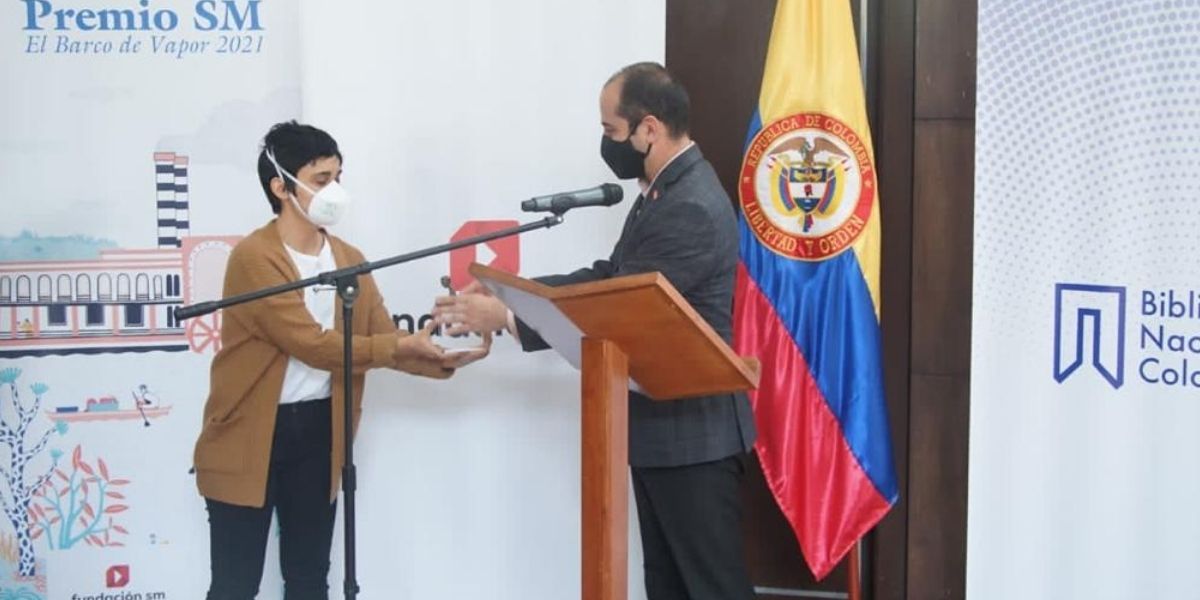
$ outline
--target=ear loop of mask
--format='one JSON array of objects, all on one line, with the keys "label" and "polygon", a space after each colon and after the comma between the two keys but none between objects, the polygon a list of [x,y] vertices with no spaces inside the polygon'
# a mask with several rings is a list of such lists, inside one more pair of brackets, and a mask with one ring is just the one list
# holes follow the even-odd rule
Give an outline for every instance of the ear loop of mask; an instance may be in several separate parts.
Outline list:
[{"label": "ear loop of mask", "polygon": [[[646,117],[642,116],[637,122],[632,125],[627,139],[631,148],[637,150],[633,146],[632,138]],[[646,152],[639,152],[643,157],[643,159],[648,156],[654,144],[648,142]]]},{"label": "ear loop of mask", "polygon": [[[264,148],[264,154],[270,160],[281,180],[285,177],[315,196],[316,192],[300,181],[285,170],[278,164],[273,152],[270,148]],[[299,204],[295,194],[289,191],[288,196],[296,209],[305,219],[315,226],[319,227]]]},{"label": "ear loop of mask", "polygon": [[280,178],[286,178],[303,188],[311,194],[316,194],[316,192],[280,166],[275,157],[271,149],[265,147],[264,152],[266,156],[271,162]]}]

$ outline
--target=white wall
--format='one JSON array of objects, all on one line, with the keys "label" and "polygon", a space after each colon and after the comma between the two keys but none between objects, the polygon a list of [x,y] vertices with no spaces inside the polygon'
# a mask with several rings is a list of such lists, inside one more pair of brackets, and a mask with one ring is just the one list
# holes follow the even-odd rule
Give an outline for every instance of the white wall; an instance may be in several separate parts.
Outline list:
[{"label": "white wall", "polygon": [[[302,14],[304,116],[335,133],[346,155],[344,183],[359,202],[342,230],[359,242],[369,257],[378,258],[447,241],[463,222],[474,219],[535,219],[518,211],[521,199],[615,180],[600,158],[599,90],[618,68],[639,60],[664,60],[665,12],[663,2],[523,0],[519,2],[411,3],[307,3]],[[426,382],[384,374],[371,376],[368,411],[357,448],[361,459],[361,581],[365,598],[466,598],[559,599],[577,594],[580,574],[578,375],[550,353],[522,354],[513,340],[501,338],[488,361],[459,374],[450,382]],[[610,210],[588,209],[568,213],[565,225],[522,235],[521,273],[531,275],[572,270],[609,254],[631,201]],[[390,309],[395,313],[426,314],[450,263],[440,257],[394,268],[378,275]],[[631,535],[631,598],[642,598],[637,531]]]}]

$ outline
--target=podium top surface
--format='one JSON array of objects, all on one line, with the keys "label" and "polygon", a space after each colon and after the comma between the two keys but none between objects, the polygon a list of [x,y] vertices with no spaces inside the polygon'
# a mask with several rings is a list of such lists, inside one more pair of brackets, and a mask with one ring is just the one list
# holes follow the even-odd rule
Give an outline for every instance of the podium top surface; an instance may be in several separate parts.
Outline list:
[{"label": "podium top surface", "polygon": [[665,277],[656,272],[626,276],[585,283],[553,287],[476,264],[470,271],[569,362],[578,368],[581,364],[581,340],[586,337],[611,340],[628,356],[630,377],[640,391],[657,400],[686,398],[755,388],[759,379],[757,359],[739,357],[684,299]]}]

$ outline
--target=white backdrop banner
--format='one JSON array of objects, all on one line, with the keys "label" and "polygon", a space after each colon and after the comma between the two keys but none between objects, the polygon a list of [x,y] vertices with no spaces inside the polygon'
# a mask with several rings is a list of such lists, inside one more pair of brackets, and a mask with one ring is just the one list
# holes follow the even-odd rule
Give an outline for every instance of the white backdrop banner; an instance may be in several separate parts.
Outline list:
[{"label": "white backdrop banner", "polygon": [[1200,587],[1200,435],[1200,261],[1200,195],[1200,7],[1194,2],[1152,0],[1033,2],[983,0],[979,3],[973,339],[967,592],[971,600],[1193,598]]},{"label": "white backdrop banner", "polygon": [[[0,600],[199,599],[208,583],[207,519],[189,470],[219,324],[214,317],[176,324],[169,307],[217,297],[231,244],[271,216],[254,171],[258,142],[272,123],[294,117],[332,132],[345,155],[345,183],[357,202],[337,232],[376,259],[525,221],[520,199],[612,181],[599,155],[598,91],[608,76],[630,61],[664,59],[665,7],[661,0],[421,3],[134,0],[20,0],[1,8],[0,63],[10,90],[0,98],[0,192],[6,211],[0,226],[0,494]],[[359,442],[358,573],[363,599],[562,598],[577,594],[580,574],[578,375],[550,354],[523,355],[511,339],[499,338],[489,359],[443,383],[387,372],[371,374]],[[613,209],[577,210],[559,227],[377,273],[389,308],[403,328],[422,325],[446,275],[465,285],[464,265],[476,260],[530,275],[569,270],[608,255],[630,202]],[[282,589],[272,541],[260,598],[280,598]],[[342,595],[340,514],[330,581],[333,596]],[[631,598],[643,598],[635,530],[631,552]]]}]

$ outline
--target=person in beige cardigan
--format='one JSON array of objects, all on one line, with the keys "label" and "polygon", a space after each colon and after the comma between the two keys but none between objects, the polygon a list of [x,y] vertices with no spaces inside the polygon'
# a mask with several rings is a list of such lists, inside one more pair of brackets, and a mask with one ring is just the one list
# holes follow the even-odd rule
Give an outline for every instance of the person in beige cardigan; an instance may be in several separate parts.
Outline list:
[{"label": "person in beige cardigan", "polygon": [[[335,291],[317,286],[226,308],[221,325],[222,347],[212,362],[210,390],[194,455],[197,486],[207,505],[210,530],[212,576],[208,600],[253,599],[259,590],[272,514],[277,514],[280,526],[280,559],[287,600],[328,598],[327,577],[337,494],[343,462],[342,329],[340,302]],[[224,295],[229,296],[285,283],[365,261],[360,250],[325,231],[344,214],[350,199],[340,184],[342,156],[335,140],[325,131],[293,121],[274,125],[265,137],[258,161],[259,178],[275,218],[243,239],[233,250],[226,269]],[[449,354],[431,340],[431,326],[413,335],[396,329],[373,278],[361,275],[353,325],[353,408],[355,431],[360,417],[365,371],[382,367],[442,380],[456,369],[487,355],[491,338],[477,351]]]}]

